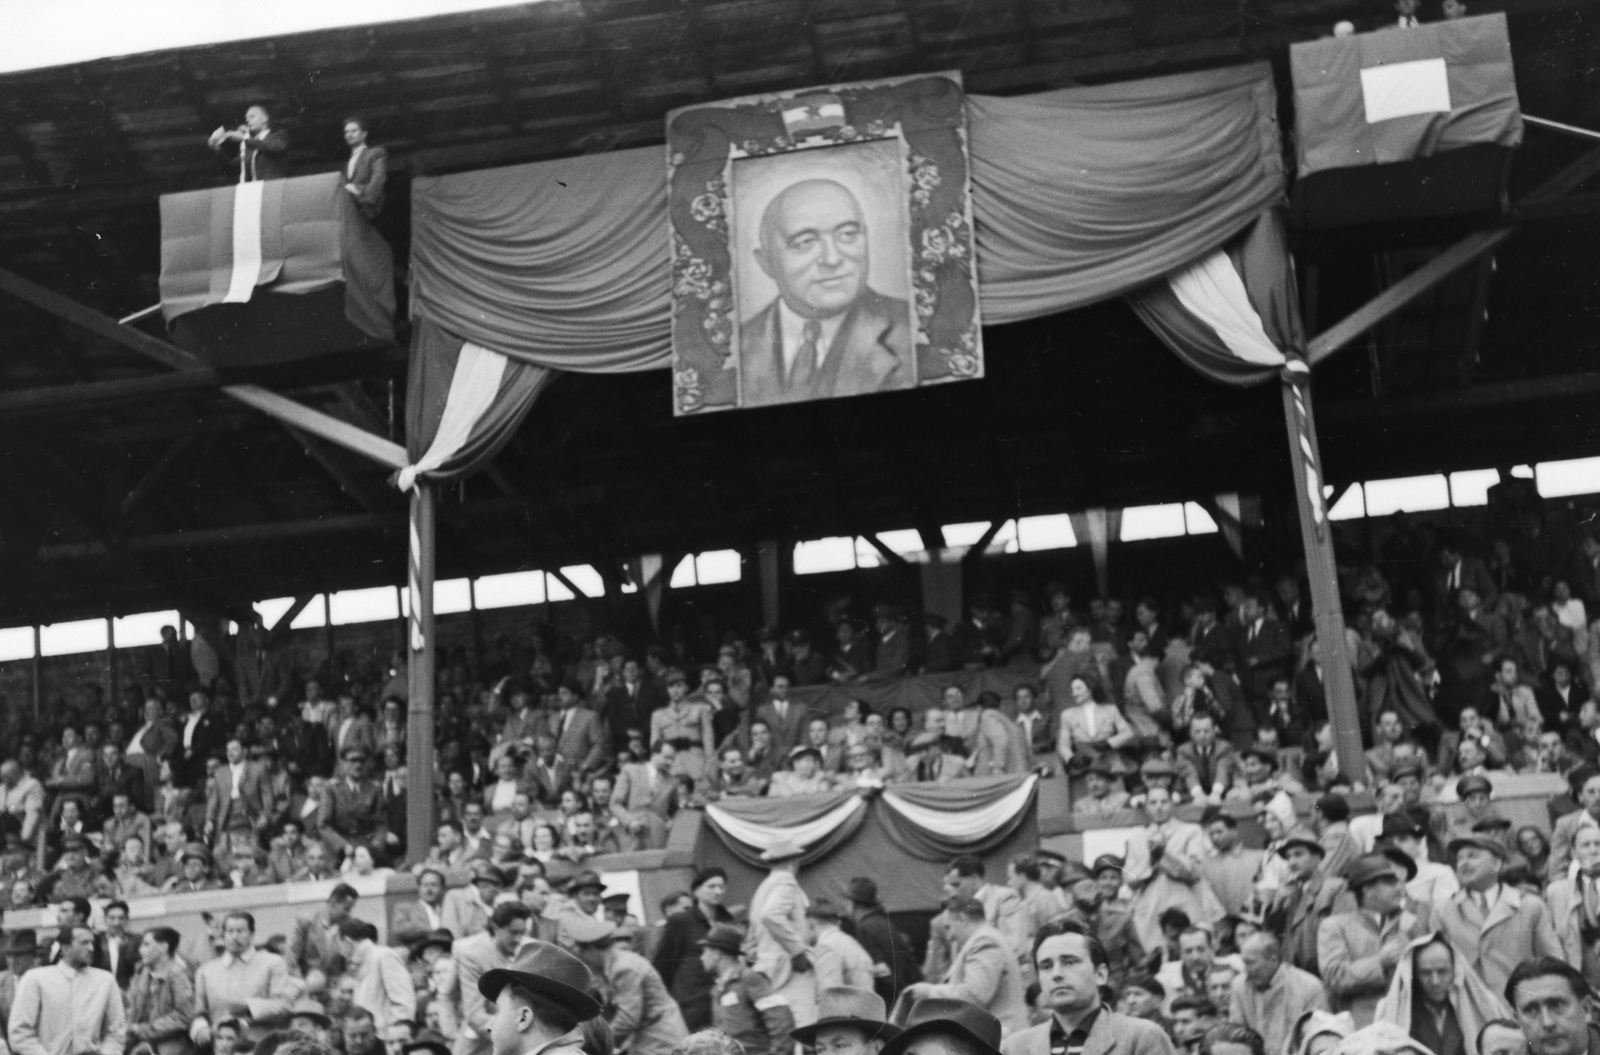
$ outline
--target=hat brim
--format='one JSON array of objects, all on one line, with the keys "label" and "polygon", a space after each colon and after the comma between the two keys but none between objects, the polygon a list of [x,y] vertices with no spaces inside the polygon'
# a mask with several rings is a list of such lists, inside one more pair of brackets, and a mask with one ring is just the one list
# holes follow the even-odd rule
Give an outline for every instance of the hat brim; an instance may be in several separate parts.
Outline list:
[{"label": "hat brim", "polygon": [[315,1022],[323,1029],[332,1029],[332,1020],[326,1014],[305,1010],[291,1012],[289,1016],[291,1022],[297,1018],[309,1019]]},{"label": "hat brim", "polygon": [[430,948],[438,948],[449,954],[453,948],[453,942],[447,942],[440,938],[424,939],[414,944],[410,950],[410,958],[414,959]]},{"label": "hat brim", "polygon": [[1305,839],[1294,839],[1288,841],[1278,849],[1277,854],[1281,856],[1286,856],[1289,850],[1296,847],[1301,847],[1322,857],[1326,857],[1326,848],[1319,843]]},{"label": "hat brim", "polygon": [[967,1041],[979,1055],[1001,1055],[999,1049],[991,1046],[982,1038],[954,1020],[935,1019],[902,1029],[898,1035],[888,1041],[880,1051],[878,1055],[902,1055],[912,1041],[923,1035],[935,1032],[946,1032],[953,1033]]},{"label": "hat brim", "polygon": [[795,1040],[809,1047],[814,1046],[819,1032],[823,1029],[838,1026],[857,1028],[867,1031],[867,1040],[880,1039],[887,1042],[899,1036],[903,1031],[900,1027],[884,1022],[847,1016],[834,1016],[820,1019],[814,1023],[791,1030],[790,1036]]},{"label": "hat brim", "polygon": [[450,1046],[437,1041],[429,1040],[427,1041],[414,1041],[403,1046],[402,1051],[407,1055],[414,1051],[426,1051],[436,1053],[436,1055],[451,1055]]},{"label": "hat brim", "polygon": [[1392,862],[1404,869],[1406,875],[1405,882],[1409,882],[1417,877],[1419,867],[1413,858],[1396,848],[1388,847],[1378,851]]},{"label": "hat brim", "polygon": [[736,956],[742,956],[743,952],[742,948],[738,947],[731,948],[722,944],[705,940],[695,943],[695,947],[700,949],[709,948],[715,949],[726,954]]},{"label": "hat brim", "polygon": [[500,968],[487,971],[480,977],[478,985],[479,993],[489,1002],[494,1004],[499,994],[508,985],[518,985],[551,998],[572,1012],[580,1021],[593,1018],[601,1013],[601,1005],[588,993],[541,975]]},{"label": "hat brim", "polygon": [[1453,863],[1457,855],[1461,849],[1470,848],[1483,850],[1494,855],[1504,862],[1509,861],[1509,852],[1498,841],[1484,837],[1470,839],[1455,839],[1448,842],[1446,849],[1446,856]]}]

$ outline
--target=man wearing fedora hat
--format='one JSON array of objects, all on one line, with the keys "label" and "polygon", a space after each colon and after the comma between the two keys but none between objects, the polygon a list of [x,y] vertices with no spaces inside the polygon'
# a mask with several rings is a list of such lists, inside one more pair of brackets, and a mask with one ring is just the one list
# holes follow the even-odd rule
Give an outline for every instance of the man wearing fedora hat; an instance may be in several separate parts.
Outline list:
[{"label": "man wearing fedora hat", "polygon": [[780,1055],[797,1023],[788,997],[776,991],[764,972],[746,966],[740,932],[732,925],[718,924],[699,942],[702,967],[713,980],[711,993],[712,1027],[737,1040],[746,1055]]},{"label": "man wearing fedora hat", "polygon": [[899,1035],[901,1029],[886,1022],[886,1004],[876,993],[855,987],[824,987],[818,995],[818,1020],[811,1025],[794,1029],[792,1037],[806,1047],[815,1049],[819,1055],[878,1055],[885,1043]]},{"label": "man wearing fedora hat", "polygon": [[1405,883],[1415,876],[1416,865],[1397,851],[1390,851],[1395,856],[1379,853],[1361,856],[1347,866],[1343,876],[1358,905],[1355,910],[1336,914],[1321,922],[1318,934],[1318,965],[1334,1011],[1350,1011],[1358,1029],[1371,1023],[1379,1000],[1384,996],[1408,944],[1429,929],[1412,913],[1403,909]]},{"label": "man wearing fedora hat", "polygon": [[746,957],[753,967],[770,981],[774,993],[783,996],[792,1010],[796,1024],[806,1025],[815,1019],[815,974],[810,960],[806,914],[811,901],[800,887],[797,876],[804,848],[791,837],[782,837],[760,854],[771,870],[752,895],[748,910],[749,928],[743,944]]},{"label": "man wearing fedora hat", "polygon": [[1564,956],[1546,903],[1500,881],[1508,857],[1503,842],[1477,833],[1455,836],[1448,844],[1447,855],[1455,869],[1462,889],[1434,906],[1433,924],[1469,966],[1478,971],[1493,992],[1502,992],[1515,966],[1536,956]]},{"label": "man wearing fedora hat", "polygon": [[[1050,1020],[1014,1033],[1000,1043],[996,1028],[983,1046],[990,1053],[998,1045],[1004,1055],[1052,1055],[1057,1052],[1087,1052],[1093,1055],[1172,1055],[1172,1044],[1160,1025],[1119,1014],[1101,1002],[1101,990],[1109,981],[1107,958],[1098,941],[1071,927],[1058,924],[1046,929],[1036,938],[1032,953],[1041,992],[1041,1003],[1050,1009]],[[915,1031],[912,1023],[933,1011],[925,1005],[914,1008],[904,1036]],[[925,1055],[912,1046],[912,1055]],[[886,1051],[885,1055],[899,1055],[898,1051]]]},{"label": "man wearing fedora hat", "polygon": [[495,970],[509,966],[516,961],[529,936],[533,913],[530,907],[520,902],[506,902],[495,906],[486,930],[468,937],[457,939],[452,950],[460,982],[462,1027],[456,1035],[453,1044],[454,1055],[491,1055],[490,1022],[495,1010],[479,992],[478,981]]},{"label": "man wearing fedora hat", "polygon": [[486,971],[478,981],[476,991],[492,1010],[486,1027],[492,1055],[580,1055],[583,1035],[575,1030],[578,1025],[601,1014],[601,1005],[591,994],[594,980],[588,968],[574,955],[550,943],[535,942],[528,945],[510,966]]},{"label": "man wearing fedora hat", "polygon": [[689,1033],[680,1011],[655,968],[642,956],[617,944],[622,932],[613,922],[586,918],[572,920],[567,929],[576,954],[602,984],[602,990],[607,996],[605,1012],[617,1048],[638,1055],[668,1055]]}]

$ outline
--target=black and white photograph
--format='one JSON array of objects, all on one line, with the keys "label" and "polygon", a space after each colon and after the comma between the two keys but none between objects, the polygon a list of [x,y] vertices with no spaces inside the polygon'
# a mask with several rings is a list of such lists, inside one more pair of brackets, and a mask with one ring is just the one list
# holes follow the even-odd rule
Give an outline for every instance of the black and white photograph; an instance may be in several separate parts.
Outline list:
[{"label": "black and white photograph", "polygon": [[0,15],[0,1055],[1600,1055],[1600,81],[1593,0],[9,0]]}]

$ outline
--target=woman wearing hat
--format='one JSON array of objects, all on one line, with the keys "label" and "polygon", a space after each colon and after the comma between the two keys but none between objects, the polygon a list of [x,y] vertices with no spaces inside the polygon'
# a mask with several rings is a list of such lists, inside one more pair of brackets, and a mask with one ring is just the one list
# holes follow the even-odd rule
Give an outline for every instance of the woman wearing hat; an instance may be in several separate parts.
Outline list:
[{"label": "woman wearing hat", "polygon": [[699,943],[716,924],[732,924],[733,918],[722,903],[728,877],[723,869],[714,867],[697,872],[691,883],[692,907],[668,917],[652,962],[682,1011],[687,1026],[692,1032],[708,1028],[713,1020],[710,998],[712,979],[700,965]]}]

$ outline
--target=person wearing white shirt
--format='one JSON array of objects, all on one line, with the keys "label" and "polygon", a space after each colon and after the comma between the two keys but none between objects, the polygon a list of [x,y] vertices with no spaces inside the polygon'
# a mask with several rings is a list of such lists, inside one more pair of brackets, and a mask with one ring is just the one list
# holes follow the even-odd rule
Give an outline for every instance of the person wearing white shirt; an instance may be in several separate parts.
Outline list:
[{"label": "person wearing white shirt", "polygon": [[110,972],[90,966],[96,944],[95,932],[85,924],[71,926],[71,935],[57,963],[29,970],[18,983],[10,1015],[8,1038],[13,1055],[122,1055],[126,1038],[126,1020],[122,997]]}]

